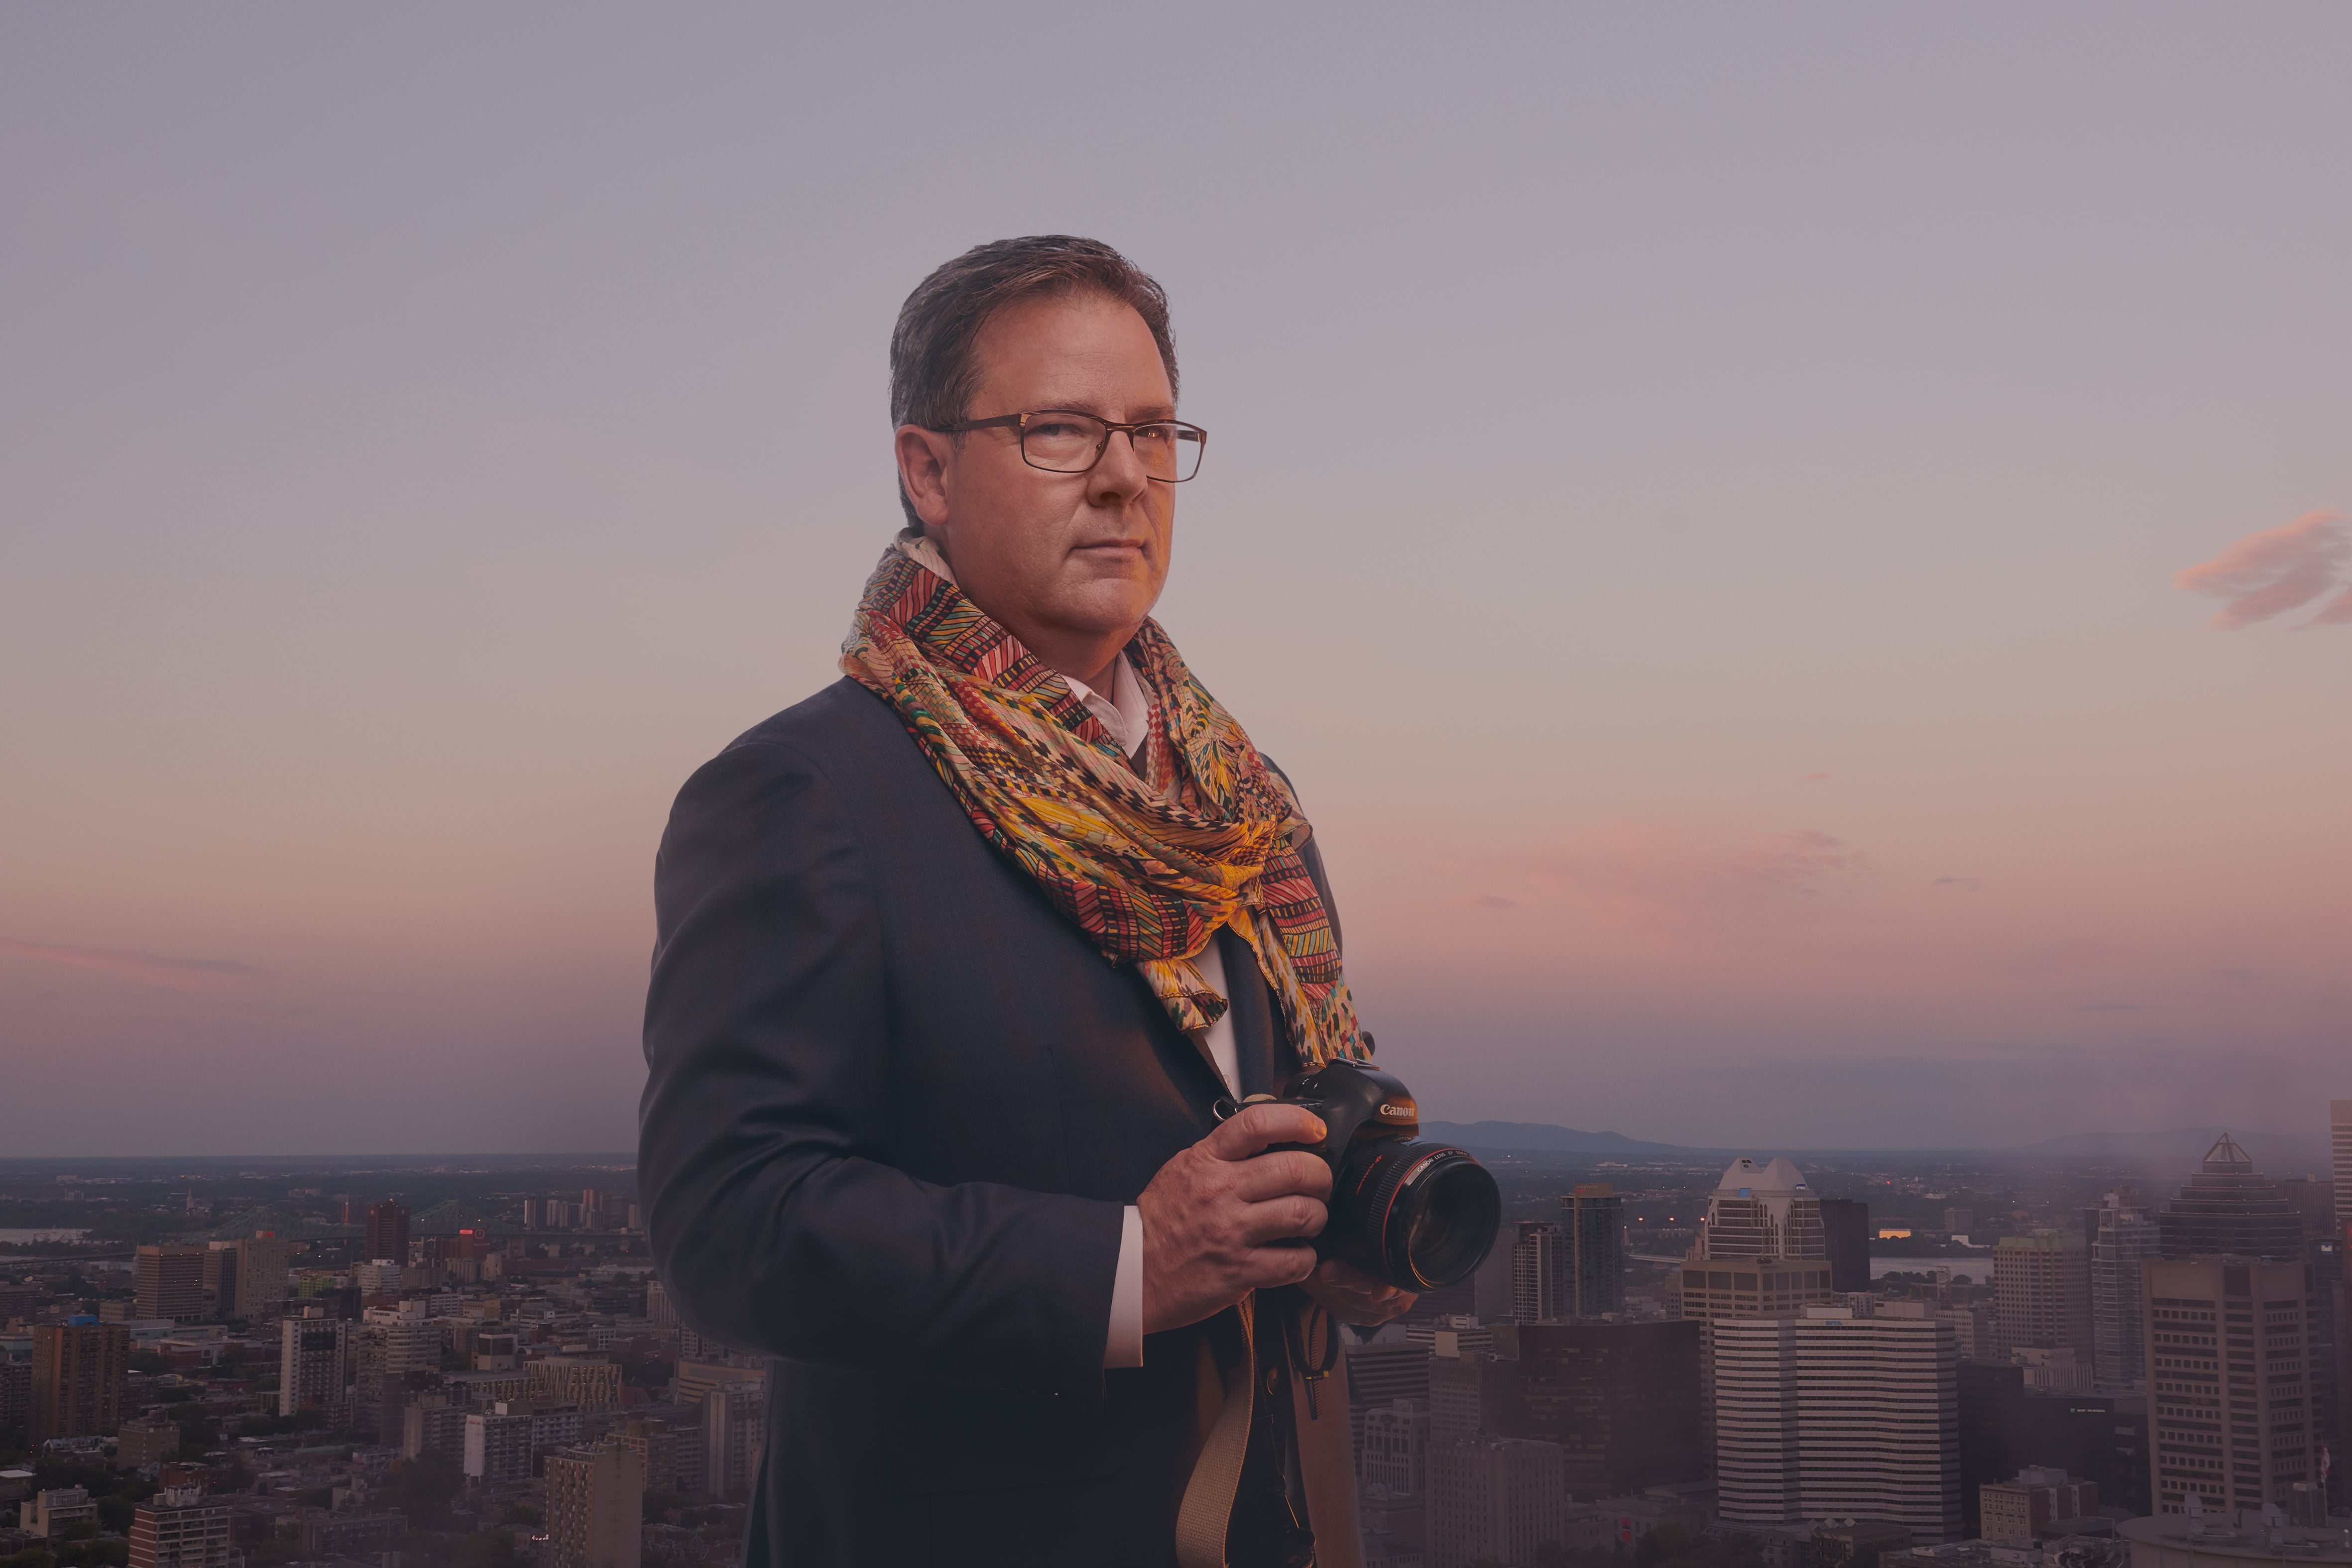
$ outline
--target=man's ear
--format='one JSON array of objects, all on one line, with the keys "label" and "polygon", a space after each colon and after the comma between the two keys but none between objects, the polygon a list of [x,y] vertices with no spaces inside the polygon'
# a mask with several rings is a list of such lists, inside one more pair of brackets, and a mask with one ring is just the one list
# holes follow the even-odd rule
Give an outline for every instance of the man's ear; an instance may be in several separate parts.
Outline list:
[{"label": "man's ear", "polygon": [[952,436],[914,425],[901,425],[895,434],[895,453],[902,486],[927,530],[945,521],[948,511],[945,470],[952,450]]}]

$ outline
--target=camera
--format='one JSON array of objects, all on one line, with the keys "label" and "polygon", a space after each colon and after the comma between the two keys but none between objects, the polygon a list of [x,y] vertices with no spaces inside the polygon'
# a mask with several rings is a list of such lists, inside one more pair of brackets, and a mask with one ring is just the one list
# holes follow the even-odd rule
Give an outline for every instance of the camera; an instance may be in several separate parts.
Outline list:
[{"label": "camera", "polygon": [[1416,1292],[1455,1284],[1474,1274],[1495,1243],[1501,1221],[1500,1194],[1493,1176],[1460,1147],[1420,1141],[1417,1106],[1410,1091],[1396,1077],[1356,1061],[1336,1061],[1293,1074],[1270,1099],[1314,1112],[1327,1126],[1322,1143],[1273,1145],[1312,1153],[1331,1166],[1333,1179],[1327,1225],[1313,1243],[1318,1257],[1342,1259],[1393,1287]]}]

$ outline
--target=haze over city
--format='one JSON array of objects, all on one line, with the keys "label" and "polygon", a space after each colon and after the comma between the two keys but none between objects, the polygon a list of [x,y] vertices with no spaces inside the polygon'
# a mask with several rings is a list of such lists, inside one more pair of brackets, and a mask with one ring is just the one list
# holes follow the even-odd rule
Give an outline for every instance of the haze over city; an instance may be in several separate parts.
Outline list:
[{"label": "haze over city", "polygon": [[1708,1148],[2008,1147],[2074,1132],[2223,1124],[2315,1137],[2352,1048],[2352,451],[2349,11],[2286,5],[1937,12],[1839,6],[1466,13],[1194,7],[1147,26],[1097,11],[719,12],[13,8],[0,22],[0,1046],[14,1155],[628,1149],[634,1143],[653,852],[677,786],[735,734],[828,682],[859,585],[894,528],[883,352],[898,303],[931,267],[982,239],[1068,231],[1118,245],[1169,289],[1188,417],[1213,433],[1158,615],[1208,685],[1295,779],[1327,852],[1361,1012],[1432,1117],[1548,1122]]}]

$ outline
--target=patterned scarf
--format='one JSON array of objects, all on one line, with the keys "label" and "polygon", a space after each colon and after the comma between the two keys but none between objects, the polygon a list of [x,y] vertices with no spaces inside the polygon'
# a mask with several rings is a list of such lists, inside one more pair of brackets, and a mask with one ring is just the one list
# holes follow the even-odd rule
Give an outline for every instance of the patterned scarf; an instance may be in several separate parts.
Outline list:
[{"label": "patterned scarf", "polygon": [[1262,758],[1238,724],[1194,678],[1158,624],[1148,620],[1124,651],[1154,711],[1144,758],[1132,766],[1069,685],[948,580],[893,548],[867,582],[840,662],[845,674],[891,704],[980,831],[1031,877],[1113,964],[1133,963],[1181,1030],[1205,1030],[1228,1009],[1193,961],[1223,925],[1247,941],[1304,1062],[1367,1059],[1327,913],[1296,846],[1305,841],[1307,826],[1287,785]]}]

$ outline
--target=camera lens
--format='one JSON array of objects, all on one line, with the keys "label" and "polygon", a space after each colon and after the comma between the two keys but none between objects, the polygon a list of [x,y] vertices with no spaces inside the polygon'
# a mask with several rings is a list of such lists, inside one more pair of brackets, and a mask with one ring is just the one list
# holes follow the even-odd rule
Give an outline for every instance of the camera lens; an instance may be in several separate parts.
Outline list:
[{"label": "camera lens", "polygon": [[1323,1243],[1326,1250],[1402,1289],[1417,1291],[1454,1285],[1475,1272],[1493,1245],[1501,1222],[1501,1198],[1495,1180],[1474,1157],[1459,1148],[1412,1140],[1380,1139],[1356,1144],[1344,1160],[1334,1186]]}]

